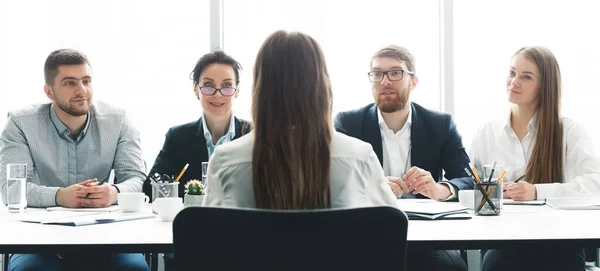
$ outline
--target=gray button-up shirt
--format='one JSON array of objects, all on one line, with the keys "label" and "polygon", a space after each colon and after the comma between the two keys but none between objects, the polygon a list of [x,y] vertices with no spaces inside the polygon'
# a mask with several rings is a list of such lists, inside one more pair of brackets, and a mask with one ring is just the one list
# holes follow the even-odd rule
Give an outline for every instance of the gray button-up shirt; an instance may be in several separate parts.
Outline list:
[{"label": "gray button-up shirt", "polygon": [[76,139],[69,137],[70,131],[58,118],[52,104],[42,104],[34,105],[9,113],[9,118],[0,138],[0,191],[3,202],[6,202],[7,181],[6,165],[10,163],[26,163],[28,167],[27,200],[28,206],[39,207],[56,206],[55,196],[59,188],[69,186],[93,178],[100,180],[108,178],[111,168],[115,170],[116,185],[120,192],[141,192],[146,170],[142,155],[139,133],[128,120],[125,111],[100,102],[96,102],[90,108],[85,128]]}]

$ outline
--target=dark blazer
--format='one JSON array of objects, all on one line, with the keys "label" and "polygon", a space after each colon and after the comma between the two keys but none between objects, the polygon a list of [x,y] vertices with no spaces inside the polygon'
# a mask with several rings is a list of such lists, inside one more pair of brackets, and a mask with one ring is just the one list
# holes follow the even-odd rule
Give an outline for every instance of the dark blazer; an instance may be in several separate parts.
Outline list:
[{"label": "dark blazer", "polygon": [[[411,164],[428,171],[432,174],[434,180],[438,182],[443,180],[442,175],[445,170],[445,178],[458,189],[473,189],[473,182],[463,169],[469,167],[469,158],[462,144],[462,139],[457,130],[450,114],[437,112],[426,109],[415,103],[411,103],[412,113],[411,136],[412,149],[411,154]],[[381,166],[383,164],[382,141],[376,107],[374,103],[359,109],[340,113],[335,117],[334,126],[337,131],[370,143],[379,159]]]},{"label": "dark blazer", "polygon": [[[170,128],[166,134],[165,142],[156,159],[153,166],[148,175],[151,176],[155,173],[164,174],[177,177],[187,162],[189,164],[188,168],[180,179],[179,192],[180,197],[184,197],[184,186],[189,180],[193,179],[202,180],[202,169],[201,164],[209,160],[208,152],[202,123],[202,117],[197,121]],[[242,119],[235,118],[235,135],[234,140],[248,133],[251,129],[250,123]],[[152,188],[148,177],[143,184],[143,192],[152,199]]]}]

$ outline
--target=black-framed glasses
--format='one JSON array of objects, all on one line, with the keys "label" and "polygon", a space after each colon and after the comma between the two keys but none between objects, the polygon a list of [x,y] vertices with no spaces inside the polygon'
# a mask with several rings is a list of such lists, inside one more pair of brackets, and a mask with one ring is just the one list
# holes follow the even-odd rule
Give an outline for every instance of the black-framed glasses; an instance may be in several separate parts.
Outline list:
[{"label": "black-framed glasses", "polygon": [[207,86],[203,86],[198,88],[203,95],[207,96],[211,96],[215,95],[218,90],[222,96],[232,96],[236,93],[237,89],[232,87],[226,87],[218,89],[214,87]]},{"label": "black-framed glasses", "polygon": [[414,73],[415,72],[402,70],[400,69],[401,70],[380,71],[376,71],[368,72],[369,79],[371,82],[378,83],[382,81],[386,75],[390,81],[399,81],[403,79],[404,73],[408,73],[409,74],[414,75]]}]

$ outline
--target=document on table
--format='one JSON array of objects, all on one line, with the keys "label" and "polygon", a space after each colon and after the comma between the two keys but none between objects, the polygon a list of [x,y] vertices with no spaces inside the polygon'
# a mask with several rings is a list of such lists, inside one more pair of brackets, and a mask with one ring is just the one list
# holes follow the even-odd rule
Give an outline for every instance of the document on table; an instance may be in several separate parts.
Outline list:
[{"label": "document on table", "polygon": [[111,205],[111,206],[100,208],[71,208],[59,206],[46,208],[47,211],[63,211],[84,212],[110,212],[119,211],[120,207],[117,205]]},{"label": "document on table", "polygon": [[546,200],[539,200],[521,201],[517,201],[510,199],[504,199],[502,200],[504,205],[544,205],[546,204]]},{"label": "document on table", "polygon": [[556,209],[565,210],[600,210],[600,197],[579,197],[575,198],[546,198],[546,204],[551,207]]},{"label": "document on table", "polygon": [[405,212],[410,220],[434,220],[465,219],[470,219],[471,215],[467,213],[468,208],[467,208],[455,203],[449,203],[430,200],[414,200],[398,199],[397,201],[399,209]]},{"label": "document on table", "polygon": [[140,219],[151,218],[155,217],[155,215],[150,213],[109,213],[64,211],[62,212],[38,212],[26,213],[22,215],[15,216],[13,220],[18,221],[45,224],[63,225],[72,226],[80,226],[96,224],[116,222]]}]

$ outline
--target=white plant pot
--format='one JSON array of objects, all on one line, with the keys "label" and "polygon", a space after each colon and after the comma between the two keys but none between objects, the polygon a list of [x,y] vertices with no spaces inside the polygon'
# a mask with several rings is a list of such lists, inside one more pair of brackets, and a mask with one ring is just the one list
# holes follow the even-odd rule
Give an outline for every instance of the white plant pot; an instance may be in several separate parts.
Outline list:
[{"label": "white plant pot", "polygon": [[204,195],[193,195],[185,194],[184,201],[184,207],[197,206],[201,206],[203,201]]}]

